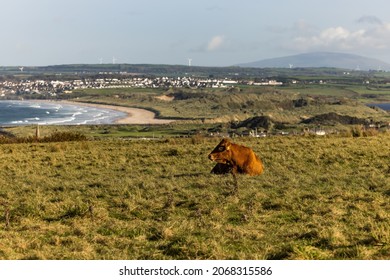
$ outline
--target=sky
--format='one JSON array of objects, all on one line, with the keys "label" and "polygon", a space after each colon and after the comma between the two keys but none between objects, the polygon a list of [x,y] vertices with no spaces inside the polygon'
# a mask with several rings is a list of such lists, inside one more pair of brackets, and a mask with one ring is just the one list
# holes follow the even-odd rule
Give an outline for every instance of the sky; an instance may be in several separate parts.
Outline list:
[{"label": "sky", "polygon": [[38,66],[79,63],[94,64],[99,63],[161,64],[188,65],[191,58],[191,66],[226,66],[309,52],[325,51],[349,53],[379,59],[390,63],[390,1],[386,0],[200,0],[0,0],[0,66]]}]

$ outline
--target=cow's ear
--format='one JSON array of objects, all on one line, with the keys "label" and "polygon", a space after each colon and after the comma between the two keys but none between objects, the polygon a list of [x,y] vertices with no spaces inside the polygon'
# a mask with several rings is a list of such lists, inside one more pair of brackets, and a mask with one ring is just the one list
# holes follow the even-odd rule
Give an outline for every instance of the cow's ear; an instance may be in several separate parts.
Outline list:
[{"label": "cow's ear", "polygon": [[230,142],[227,142],[225,148],[226,150],[230,150],[231,144]]}]

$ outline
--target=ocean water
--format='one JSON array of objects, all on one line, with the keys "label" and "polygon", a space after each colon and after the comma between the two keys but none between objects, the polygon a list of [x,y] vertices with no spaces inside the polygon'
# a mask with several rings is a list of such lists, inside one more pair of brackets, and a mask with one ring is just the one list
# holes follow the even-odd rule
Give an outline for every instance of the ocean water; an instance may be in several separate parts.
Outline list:
[{"label": "ocean water", "polygon": [[93,124],[108,124],[113,123],[118,119],[125,117],[126,113],[121,112],[114,110],[79,105],[65,104],[60,102],[40,101],[10,101],[0,101],[0,126],[10,126],[36,124],[47,125],[70,125]]},{"label": "ocean water", "polygon": [[390,103],[380,103],[376,104],[369,104],[367,105],[371,107],[373,106],[378,107],[384,110],[389,111],[390,111]]}]

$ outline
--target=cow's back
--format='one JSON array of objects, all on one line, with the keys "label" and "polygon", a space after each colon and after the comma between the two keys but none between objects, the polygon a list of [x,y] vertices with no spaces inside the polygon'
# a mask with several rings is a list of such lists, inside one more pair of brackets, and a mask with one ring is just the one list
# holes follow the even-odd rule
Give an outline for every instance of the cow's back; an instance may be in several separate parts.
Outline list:
[{"label": "cow's back", "polygon": [[237,167],[239,173],[244,173],[250,175],[260,175],[263,171],[263,165],[260,159],[254,152],[251,148],[243,146],[236,144],[232,144],[231,148],[232,150],[232,160],[236,163]]},{"label": "cow's back", "polygon": [[249,174],[252,175],[260,175],[264,170],[263,164],[260,158],[252,151],[254,155],[255,159],[254,159],[251,170],[253,174]]}]

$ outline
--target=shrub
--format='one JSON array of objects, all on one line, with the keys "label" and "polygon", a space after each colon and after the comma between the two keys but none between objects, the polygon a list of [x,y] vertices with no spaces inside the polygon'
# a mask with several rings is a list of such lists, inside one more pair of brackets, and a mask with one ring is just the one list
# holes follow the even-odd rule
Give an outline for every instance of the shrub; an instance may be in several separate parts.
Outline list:
[{"label": "shrub", "polygon": [[56,132],[48,136],[42,137],[44,138],[37,140],[40,142],[56,142],[75,141],[83,141],[87,140],[86,136],[80,133],[76,132]]},{"label": "shrub", "polygon": [[352,126],[351,131],[351,133],[353,137],[362,137],[363,135],[363,127],[359,125],[354,125],[356,126]]},{"label": "shrub", "polygon": [[373,136],[377,136],[379,133],[380,132],[376,129],[368,129],[364,131],[363,134],[366,137]]},{"label": "shrub", "polygon": [[40,142],[44,143],[53,142],[79,141],[86,141],[87,137],[84,135],[80,133],[76,132],[54,132],[53,134],[41,138],[37,138],[33,136],[25,137],[10,137],[0,136],[0,144],[7,144],[28,143],[35,143]]}]

